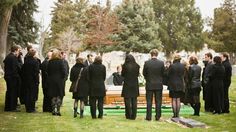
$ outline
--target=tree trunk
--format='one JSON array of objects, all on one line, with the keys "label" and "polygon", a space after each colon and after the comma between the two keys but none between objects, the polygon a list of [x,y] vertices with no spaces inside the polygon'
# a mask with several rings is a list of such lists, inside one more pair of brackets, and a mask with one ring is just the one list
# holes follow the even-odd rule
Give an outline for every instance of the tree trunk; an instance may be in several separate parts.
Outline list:
[{"label": "tree trunk", "polygon": [[0,48],[1,46],[0,51],[0,63],[3,68],[3,61],[6,55],[7,41],[8,27],[11,16],[12,11],[12,7],[10,7],[5,9],[4,9],[0,17],[1,18],[0,21]]},{"label": "tree trunk", "polygon": [[234,53],[230,53],[229,56],[230,63],[233,65],[236,64],[236,54]]}]

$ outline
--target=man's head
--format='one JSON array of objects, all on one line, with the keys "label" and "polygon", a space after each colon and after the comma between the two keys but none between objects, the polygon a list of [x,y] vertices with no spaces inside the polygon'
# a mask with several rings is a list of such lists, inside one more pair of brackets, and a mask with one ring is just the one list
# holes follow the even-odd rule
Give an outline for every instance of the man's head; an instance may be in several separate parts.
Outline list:
[{"label": "man's head", "polygon": [[206,53],[204,59],[204,60],[208,62],[212,60],[212,56],[213,57],[211,53],[209,52],[210,53]]},{"label": "man's head", "polygon": [[49,51],[47,54],[48,59],[51,59],[52,53],[52,51]]},{"label": "man's head", "polygon": [[87,59],[90,63],[93,62],[93,55],[92,54],[88,54],[87,57]]},{"label": "man's head", "polygon": [[157,49],[153,49],[150,51],[151,57],[157,57],[158,55],[158,50]]},{"label": "man's head", "polygon": [[21,48],[19,45],[14,45],[11,47],[11,51],[14,55],[18,56],[20,52]]},{"label": "man's head", "polygon": [[32,48],[33,50],[33,46],[31,45],[27,45],[27,52],[29,52]]},{"label": "man's head", "polygon": [[221,60],[224,61],[228,60],[229,58],[229,57],[228,53],[225,52],[221,54]]}]

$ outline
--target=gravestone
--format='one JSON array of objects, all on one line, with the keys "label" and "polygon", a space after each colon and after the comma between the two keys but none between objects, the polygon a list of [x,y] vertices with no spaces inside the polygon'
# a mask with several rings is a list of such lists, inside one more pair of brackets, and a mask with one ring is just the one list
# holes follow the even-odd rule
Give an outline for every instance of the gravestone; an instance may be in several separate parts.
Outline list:
[{"label": "gravestone", "polygon": [[179,118],[179,123],[180,123],[188,127],[193,128],[197,128],[195,127],[202,128],[206,128],[206,124],[192,119],[183,118]]}]

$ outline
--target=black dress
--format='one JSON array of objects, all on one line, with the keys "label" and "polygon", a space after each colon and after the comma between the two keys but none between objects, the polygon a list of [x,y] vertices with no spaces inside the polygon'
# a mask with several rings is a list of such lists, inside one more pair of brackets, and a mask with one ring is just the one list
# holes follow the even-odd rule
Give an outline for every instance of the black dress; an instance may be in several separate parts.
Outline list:
[{"label": "black dress", "polygon": [[73,97],[71,98],[75,99],[79,99],[83,101],[84,101],[84,99],[88,96],[89,92],[88,75],[87,77],[88,73],[88,69],[87,71],[88,68],[84,66],[84,65],[80,63],[76,63],[72,68],[70,74],[70,81],[74,82],[75,81],[76,81],[80,72],[81,68],[83,68],[83,71],[81,72],[81,76],[79,80],[78,85],[77,92],[75,92],[73,93]]}]

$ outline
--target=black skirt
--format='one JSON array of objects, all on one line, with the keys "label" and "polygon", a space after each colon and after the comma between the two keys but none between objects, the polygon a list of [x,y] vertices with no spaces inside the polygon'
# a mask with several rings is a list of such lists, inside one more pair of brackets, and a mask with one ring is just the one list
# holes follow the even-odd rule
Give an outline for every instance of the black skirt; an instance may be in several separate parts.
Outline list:
[{"label": "black skirt", "polygon": [[180,98],[184,96],[184,92],[180,91],[169,91],[169,97],[174,98]]},{"label": "black skirt", "polygon": [[74,93],[71,94],[73,94],[72,99],[77,99],[78,100],[85,101],[86,100],[86,96],[80,96],[79,97],[78,92]]}]

